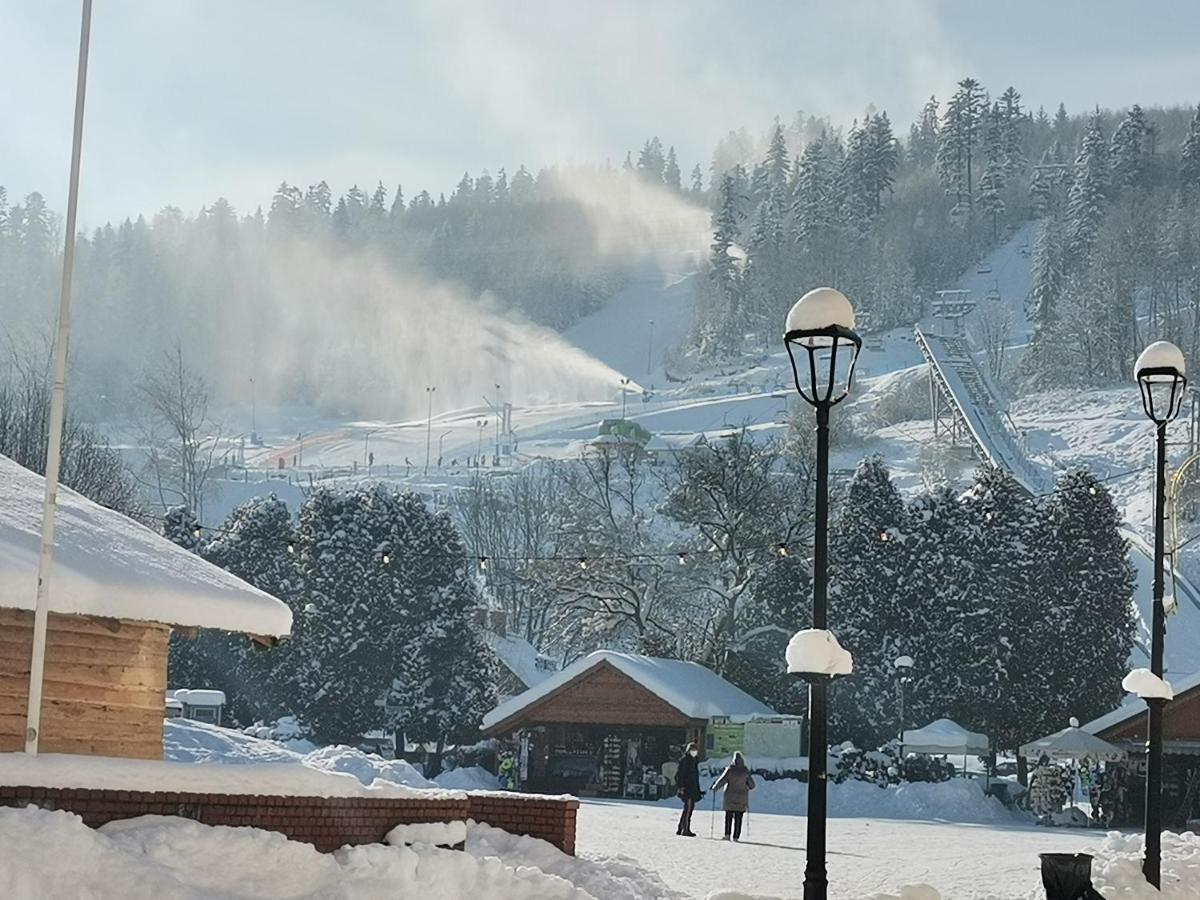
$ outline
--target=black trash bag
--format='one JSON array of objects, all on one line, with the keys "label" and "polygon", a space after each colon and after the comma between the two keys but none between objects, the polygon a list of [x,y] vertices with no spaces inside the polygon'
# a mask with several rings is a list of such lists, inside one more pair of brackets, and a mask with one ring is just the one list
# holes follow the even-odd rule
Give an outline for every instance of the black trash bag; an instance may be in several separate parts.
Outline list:
[{"label": "black trash bag", "polygon": [[1091,867],[1093,858],[1090,854],[1040,853],[1043,886],[1046,891],[1047,900],[1104,900],[1103,896],[1093,887],[1091,880]]}]

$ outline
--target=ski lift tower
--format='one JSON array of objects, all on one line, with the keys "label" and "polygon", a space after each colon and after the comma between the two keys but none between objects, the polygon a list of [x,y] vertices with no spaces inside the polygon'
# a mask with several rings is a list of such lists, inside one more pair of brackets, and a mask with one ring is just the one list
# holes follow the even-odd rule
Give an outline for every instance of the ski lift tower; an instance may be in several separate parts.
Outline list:
[{"label": "ski lift tower", "polygon": [[933,319],[941,321],[940,333],[942,337],[947,337],[947,323],[951,323],[952,336],[960,335],[962,328],[962,320],[977,307],[977,301],[972,298],[970,289],[950,289],[936,291],[930,305],[930,312]]}]

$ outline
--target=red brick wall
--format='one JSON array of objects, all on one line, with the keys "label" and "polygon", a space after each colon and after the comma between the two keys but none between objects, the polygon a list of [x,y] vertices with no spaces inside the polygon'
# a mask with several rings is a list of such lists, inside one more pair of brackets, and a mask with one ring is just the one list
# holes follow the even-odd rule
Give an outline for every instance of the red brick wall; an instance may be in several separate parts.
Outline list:
[{"label": "red brick wall", "polygon": [[567,853],[575,855],[576,820],[579,801],[575,798],[555,799],[516,794],[494,793],[471,793],[469,797],[469,818],[500,828],[511,833],[527,835],[547,841]]},{"label": "red brick wall", "polygon": [[577,800],[509,795],[470,795],[465,799],[285,797],[0,786],[0,806],[23,807],[30,804],[47,809],[59,809],[77,813],[89,827],[97,827],[110,821],[145,815],[173,815],[210,825],[249,826],[282,833],[290,839],[309,843],[326,853],[342,846],[381,842],[394,825],[474,819],[517,834],[525,834],[551,842],[565,852],[574,854]]}]

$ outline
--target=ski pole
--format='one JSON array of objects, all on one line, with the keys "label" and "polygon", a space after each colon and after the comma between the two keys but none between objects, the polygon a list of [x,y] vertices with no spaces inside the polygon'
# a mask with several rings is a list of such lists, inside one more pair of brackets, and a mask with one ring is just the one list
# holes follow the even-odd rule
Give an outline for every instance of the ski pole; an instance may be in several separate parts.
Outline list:
[{"label": "ski pole", "polygon": [[710,793],[712,797],[711,803],[710,826],[710,840],[714,838],[715,834],[715,790],[714,792],[710,786]]}]

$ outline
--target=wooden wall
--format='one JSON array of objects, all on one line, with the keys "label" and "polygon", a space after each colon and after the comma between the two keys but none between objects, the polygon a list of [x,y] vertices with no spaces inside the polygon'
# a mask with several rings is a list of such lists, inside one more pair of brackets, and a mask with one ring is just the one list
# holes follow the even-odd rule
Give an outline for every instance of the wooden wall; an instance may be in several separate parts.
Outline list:
[{"label": "wooden wall", "polygon": [[541,700],[522,710],[508,720],[488,729],[489,734],[502,734],[529,723],[551,722],[611,725],[686,727],[697,724],[607,662],[602,662]]},{"label": "wooden wall", "polygon": [[[1165,705],[1163,720],[1164,741],[1200,741],[1200,688],[1180,695]],[[1146,741],[1147,713],[1143,710],[1134,717],[1100,732],[1099,736],[1108,741]]]},{"label": "wooden wall", "polygon": [[[41,752],[161,759],[169,627],[153,623],[53,614],[49,617],[40,745]],[[23,750],[31,649],[33,612],[0,608],[0,751]]]}]

